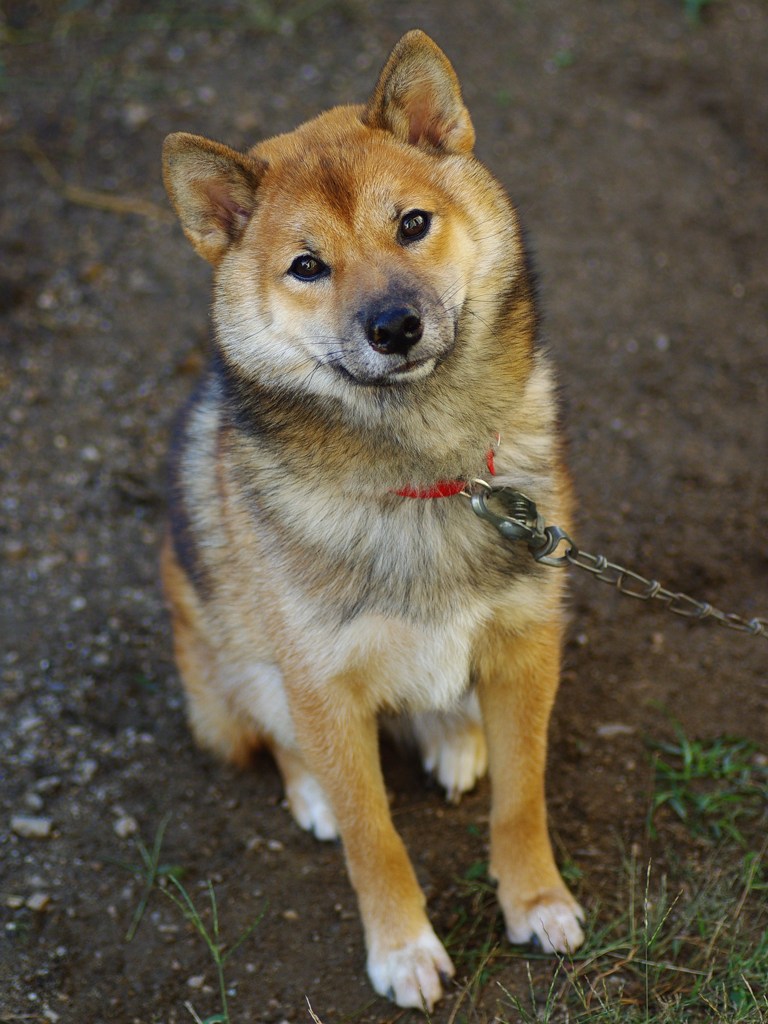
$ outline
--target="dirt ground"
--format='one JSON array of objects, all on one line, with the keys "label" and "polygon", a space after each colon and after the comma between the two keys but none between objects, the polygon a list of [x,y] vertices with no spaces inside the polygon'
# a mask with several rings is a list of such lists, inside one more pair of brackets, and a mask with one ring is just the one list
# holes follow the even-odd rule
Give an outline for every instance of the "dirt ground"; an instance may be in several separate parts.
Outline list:
[{"label": "dirt ground", "polygon": [[[157,574],[169,422],[191,386],[208,344],[208,274],[168,212],[158,158],[165,133],[187,129],[243,148],[335,103],[364,100],[391,45],[410,26],[427,29],[455,62],[477,130],[478,151],[518,201],[540,269],[545,339],[559,363],[572,466],[580,499],[579,543],[746,617],[768,614],[768,9],[762,0],[720,0],[705,7],[698,25],[687,19],[683,0],[463,0],[339,0],[312,4],[225,0],[219,4],[10,1],[0,16],[0,238],[0,521],[2,640],[0,648],[0,1019],[124,1024],[191,1020],[187,1000],[203,1018],[219,1008],[210,956],[171,902],[154,893],[132,942],[125,938],[143,887],[125,866],[140,864],[137,836],[149,845],[167,817],[162,865],[182,867],[189,892],[205,907],[205,881],[214,883],[224,935],[233,938],[263,912],[260,925],[227,966],[232,1021],[307,1021],[306,997],[323,1020],[390,1021],[404,1016],[372,994],[365,976],[362,937],[339,849],[300,833],[281,804],[280,780],[268,759],[241,775],[197,752],[187,731]],[[692,737],[728,733],[766,742],[766,641],[687,622],[623,598],[587,578],[573,578],[572,630],[551,736],[548,806],[560,856],[578,870],[577,892],[591,912],[621,901],[623,853],[664,858],[664,839],[649,840],[645,822],[652,780],[646,739],[670,735],[673,716]],[[486,856],[487,786],[449,808],[409,757],[384,751],[396,822],[412,852],[438,932],[469,936],[473,903],[462,881]],[[448,1021],[467,977],[465,968],[433,1020]],[[476,996],[477,1020],[496,1014],[497,987]],[[517,959],[500,976],[508,987],[525,985],[525,961]],[[683,832],[669,835],[680,858],[694,855]]]}]

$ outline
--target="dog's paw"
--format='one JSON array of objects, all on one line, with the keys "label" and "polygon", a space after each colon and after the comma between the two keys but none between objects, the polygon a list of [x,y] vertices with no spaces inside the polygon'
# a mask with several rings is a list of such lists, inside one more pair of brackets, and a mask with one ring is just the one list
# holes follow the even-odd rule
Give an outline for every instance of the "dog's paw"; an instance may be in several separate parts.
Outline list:
[{"label": "dog's paw", "polygon": [[442,995],[442,982],[454,976],[455,969],[448,955],[431,928],[427,926],[417,939],[401,947],[380,952],[375,947],[369,952],[367,966],[369,977],[376,992],[394,1001],[398,1006],[430,1010]]},{"label": "dog's paw", "polygon": [[528,901],[518,910],[506,911],[507,934],[510,941],[515,944],[525,944],[535,940],[546,953],[571,953],[581,946],[585,937],[582,928],[585,913],[566,890],[543,894],[534,901]]},{"label": "dog's paw", "polygon": [[425,770],[433,774],[440,785],[445,789],[447,798],[450,802],[458,803],[462,794],[471,791],[487,770],[487,753],[485,739],[481,729],[473,725],[462,730],[440,736],[436,735],[423,741],[422,755]]},{"label": "dog's paw", "polygon": [[289,808],[295,820],[301,828],[314,834],[317,839],[325,841],[337,840],[339,833],[335,817],[325,794],[317,781],[310,774],[304,774],[286,785],[286,797]]}]

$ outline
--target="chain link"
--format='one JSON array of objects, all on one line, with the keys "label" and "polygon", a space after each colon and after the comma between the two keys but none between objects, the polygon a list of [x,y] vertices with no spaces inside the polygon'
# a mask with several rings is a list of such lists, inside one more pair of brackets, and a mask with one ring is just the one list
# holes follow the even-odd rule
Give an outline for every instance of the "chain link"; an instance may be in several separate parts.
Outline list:
[{"label": "chain link", "polygon": [[[673,614],[696,621],[711,619],[726,628],[753,636],[762,636],[768,640],[768,619],[758,618],[746,619],[738,615],[724,613],[707,602],[699,601],[686,594],[669,590],[656,581],[610,561],[602,555],[595,555],[579,550],[567,533],[557,526],[546,526],[538,513],[535,503],[520,492],[504,487],[496,487],[483,480],[475,480],[465,493],[470,498],[471,506],[476,515],[494,525],[506,540],[525,540],[534,559],[543,564],[558,567],[573,566],[589,573],[596,579],[611,585],[622,594],[642,601],[659,600]],[[486,499],[491,496],[498,497],[507,515],[498,515],[488,508]],[[564,542],[567,546],[563,555],[558,556],[554,553]]]},{"label": "chain link", "polygon": [[589,572],[596,579],[613,586],[622,594],[643,601],[655,599],[664,603],[668,611],[679,616],[697,621],[712,619],[724,627],[753,636],[763,636],[768,638],[768,620],[759,618],[745,619],[737,615],[724,613],[707,602],[699,601],[684,593],[670,591],[654,580],[648,579],[624,567],[609,561],[602,555],[596,555],[571,547],[565,553],[568,564]]}]

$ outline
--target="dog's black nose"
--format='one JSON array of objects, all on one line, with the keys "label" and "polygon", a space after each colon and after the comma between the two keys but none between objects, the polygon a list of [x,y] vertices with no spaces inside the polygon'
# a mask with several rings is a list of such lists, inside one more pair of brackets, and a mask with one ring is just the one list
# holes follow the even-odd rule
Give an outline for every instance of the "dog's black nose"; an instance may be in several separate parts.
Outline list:
[{"label": "dog's black nose", "polygon": [[401,304],[379,310],[370,316],[366,323],[366,335],[370,345],[376,351],[383,354],[406,354],[423,336],[423,324],[419,311],[411,305]]}]

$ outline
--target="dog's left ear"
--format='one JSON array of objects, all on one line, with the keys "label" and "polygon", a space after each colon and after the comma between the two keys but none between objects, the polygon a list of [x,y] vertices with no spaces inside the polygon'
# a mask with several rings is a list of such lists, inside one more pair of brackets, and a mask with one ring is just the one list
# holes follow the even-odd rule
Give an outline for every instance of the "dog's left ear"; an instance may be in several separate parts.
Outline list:
[{"label": "dog's left ear", "polygon": [[475,139],[475,133],[467,110],[463,102],[458,79],[448,59],[436,44],[421,30],[412,30],[402,37],[393,50],[380,76],[373,94],[363,114],[363,121],[370,127],[388,131],[401,141],[440,152],[462,154],[471,154]]}]

